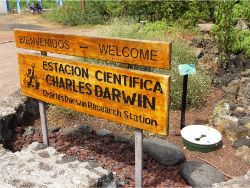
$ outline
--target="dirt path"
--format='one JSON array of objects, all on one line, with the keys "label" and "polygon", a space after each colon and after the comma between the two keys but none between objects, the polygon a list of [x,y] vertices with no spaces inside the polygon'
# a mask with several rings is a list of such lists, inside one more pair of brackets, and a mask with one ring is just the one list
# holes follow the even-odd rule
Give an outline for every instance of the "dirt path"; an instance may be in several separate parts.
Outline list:
[{"label": "dirt path", "polygon": [[17,15],[5,16],[1,15],[0,18],[0,67],[1,65],[0,72],[0,101],[14,92],[20,88],[19,82],[18,69],[17,59],[16,54],[17,50],[15,46],[14,39],[14,35],[13,31],[15,28],[28,29],[39,30],[51,32],[56,32],[60,33],[69,34],[87,35],[91,34],[91,35],[95,34],[95,29],[91,28],[87,28],[75,27],[76,28],[68,27],[63,27],[59,25],[50,23],[45,21],[38,15]]}]

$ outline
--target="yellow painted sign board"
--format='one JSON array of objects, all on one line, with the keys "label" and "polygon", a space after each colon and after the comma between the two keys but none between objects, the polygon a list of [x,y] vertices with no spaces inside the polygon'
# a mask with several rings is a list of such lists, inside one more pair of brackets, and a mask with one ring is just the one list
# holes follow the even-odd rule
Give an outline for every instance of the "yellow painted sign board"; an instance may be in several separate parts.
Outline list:
[{"label": "yellow painted sign board", "polygon": [[103,38],[82,36],[70,35],[59,34],[25,30],[14,30],[15,36],[16,45],[18,48],[22,48],[49,52],[89,58],[111,61],[122,63],[146,66],[151,67],[157,68],[170,69],[171,55],[171,43],[164,42],[150,41],[135,40],[121,39]]},{"label": "yellow painted sign board", "polygon": [[19,53],[18,56],[21,90],[24,95],[57,105],[65,107],[92,115],[98,117],[105,118],[109,120],[152,132],[163,135],[167,135],[168,131],[169,96],[170,76],[146,72],[117,68],[56,58],[34,55],[23,54]]}]

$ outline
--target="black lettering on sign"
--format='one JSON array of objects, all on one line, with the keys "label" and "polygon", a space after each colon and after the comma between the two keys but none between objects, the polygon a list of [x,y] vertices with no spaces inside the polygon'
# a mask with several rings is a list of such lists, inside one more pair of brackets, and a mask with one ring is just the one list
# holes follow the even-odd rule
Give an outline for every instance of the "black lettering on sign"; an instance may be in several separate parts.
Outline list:
[{"label": "black lettering on sign", "polygon": [[23,36],[19,36],[21,37],[18,39],[20,39],[20,43],[24,43],[25,41]]},{"label": "black lettering on sign", "polygon": [[157,126],[158,124],[156,120],[149,118],[143,115],[140,115],[134,114],[128,111],[125,111],[123,112],[124,118],[132,120],[138,122],[149,125],[153,126]]},{"label": "black lettering on sign", "polygon": [[69,41],[67,40],[59,40],[51,38],[32,37],[30,36],[19,36],[19,40],[21,44],[22,43],[28,44],[34,46],[43,46],[53,48],[68,49],[70,48]]},{"label": "black lettering on sign", "polygon": [[158,92],[162,94],[163,94],[163,92],[162,87],[160,82],[154,82],[151,80],[145,80],[142,78],[130,76],[108,72],[99,70],[95,71],[95,77],[97,81],[109,83],[116,85],[115,84],[127,86],[133,88],[139,87],[142,90],[146,89],[144,90],[152,91],[156,93]]},{"label": "black lettering on sign", "polygon": [[157,55],[157,50],[151,50],[150,53],[150,60],[157,61],[155,58]]},{"label": "black lettering on sign", "polygon": [[59,64],[55,62],[51,62],[43,61],[43,69],[46,70],[52,71],[65,74],[74,75],[85,78],[89,78],[89,72],[88,68],[85,68],[66,64]]},{"label": "black lettering on sign", "polygon": [[138,58],[140,59],[157,61],[156,56],[157,58],[157,50],[142,49],[138,49],[134,47],[132,48],[115,46],[111,45],[98,44],[99,48],[100,54],[114,56],[120,57],[118,56],[127,57]]}]

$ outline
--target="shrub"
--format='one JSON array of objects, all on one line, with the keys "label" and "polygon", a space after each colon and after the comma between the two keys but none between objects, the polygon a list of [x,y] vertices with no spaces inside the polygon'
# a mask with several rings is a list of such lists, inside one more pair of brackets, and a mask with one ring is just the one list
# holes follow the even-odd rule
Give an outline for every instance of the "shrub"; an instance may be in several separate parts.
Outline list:
[{"label": "shrub", "polygon": [[230,0],[228,1],[224,1],[218,2],[216,12],[215,11],[216,24],[213,29],[213,32],[217,41],[219,50],[219,61],[223,67],[227,67],[228,60],[230,53],[232,50],[233,44],[235,41],[235,36],[236,32],[234,26],[233,12],[232,10],[235,3],[234,1]]},{"label": "shrub", "polygon": [[244,30],[246,31],[238,31],[235,38],[236,38],[236,40],[234,44],[233,43],[232,51],[235,53],[243,52],[249,59],[250,57],[250,31],[248,30]]},{"label": "shrub", "polygon": [[65,1],[65,3],[63,7],[54,8],[52,11],[48,12],[43,15],[45,19],[51,20],[60,23],[64,25],[68,25],[73,26],[87,24],[103,24],[107,21],[108,17],[105,13],[104,7],[101,5],[105,2],[99,1],[86,1],[85,4],[85,10],[83,15],[82,13],[81,2],[77,1]]},{"label": "shrub", "polygon": [[[116,20],[109,26],[106,31],[101,31],[98,35],[109,37],[114,37],[140,39],[160,40],[164,41],[169,40],[165,34],[167,26],[166,23],[162,22],[149,23],[145,25],[145,27],[141,29],[139,24],[133,21],[125,20]],[[188,44],[180,41],[175,41],[177,42],[173,42],[172,57],[172,61],[171,72],[160,69],[155,69],[151,68],[146,70],[163,74],[171,74],[171,107],[174,109],[180,109],[181,105],[182,85],[182,76],[179,75],[178,66],[180,64],[196,64],[197,60],[195,54]],[[189,77],[188,86],[187,107],[199,107],[203,105],[205,101],[205,97],[208,93],[209,83],[209,77],[205,74],[204,70],[198,69],[196,74]],[[137,69],[137,66],[132,66]]]}]

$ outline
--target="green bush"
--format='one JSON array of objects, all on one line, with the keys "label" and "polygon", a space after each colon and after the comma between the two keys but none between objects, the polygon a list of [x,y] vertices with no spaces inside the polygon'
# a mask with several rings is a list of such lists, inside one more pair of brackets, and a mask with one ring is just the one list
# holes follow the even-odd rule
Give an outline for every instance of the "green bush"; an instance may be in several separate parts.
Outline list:
[{"label": "green bush", "polygon": [[245,20],[249,22],[250,18],[250,4],[248,0],[243,0],[238,3],[234,5],[233,11],[233,15],[235,19],[239,19],[240,18]]},{"label": "green bush", "polygon": [[188,8],[188,9],[182,16],[179,20],[180,24],[181,22],[184,27],[193,28],[196,24],[201,23],[205,21],[207,22],[212,21],[214,21],[214,14],[216,2],[214,1],[189,1]]},{"label": "green bush", "polygon": [[219,61],[224,68],[227,68],[228,66],[230,55],[232,53],[237,53],[241,52],[245,53],[250,58],[250,46],[249,48],[250,40],[250,31],[241,31],[237,30],[236,25],[238,19],[242,19],[249,23],[250,17],[250,5],[248,1],[244,1],[236,2],[232,0],[224,1],[226,0],[217,2],[216,11],[215,10],[216,25],[212,29],[212,33],[213,33],[218,44],[219,50]]},{"label": "green bush", "polygon": [[[165,41],[169,40],[165,34],[167,28],[168,28],[165,22],[161,22],[149,23],[145,25],[142,29],[139,24],[133,21],[125,20],[116,20],[109,26],[106,31],[102,31],[98,33],[99,36],[103,36],[107,37],[140,39],[149,40],[160,40]],[[186,42],[177,41],[173,42],[172,57],[172,61],[171,72],[160,69],[155,69],[151,68],[146,70],[153,72],[164,74],[171,74],[171,107],[174,109],[180,109],[181,105],[182,85],[182,81],[183,77],[179,75],[178,66],[180,64],[196,64],[197,60],[194,52]],[[196,68],[198,69],[196,74],[189,77],[187,103],[187,107],[199,107],[203,105],[205,101],[205,98],[208,93],[209,85],[209,78],[202,69]],[[132,67],[137,68],[137,65]]]},{"label": "green bush", "polygon": [[221,65],[225,68],[227,67],[230,53],[232,51],[233,45],[235,41],[235,37],[236,31],[234,27],[233,11],[232,10],[234,6],[235,2],[233,0],[230,0],[226,1],[222,1],[217,3],[217,6],[215,14],[216,21],[216,25],[214,26],[213,31],[216,40],[218,44],[219,52],[219,61]]},{"label": "green bush", "polygon": [[236,40],[234,44],[233,45],[232,49],[233,53],[237,53],[241,52],[245,53],[245,54],[249,59],[250,57],[250,31],[248,30],[244,30],[246,31],[238,31],[236,35],[235,33],[236,39]]},{"label": "green bush", "polygon": [[64,6],[55,8],[51,11],[44,14],[44,18],[53,21],[60,23],[64,25],[68,25],[73,26],[87,24],[103,24],[108,20],[108,16],[105,13],[104,7],[101,6],[105,3],[101,1],[85,1],[85,7],[84,14],[82,14],[81,2],[79,1],[65,1]]}]

